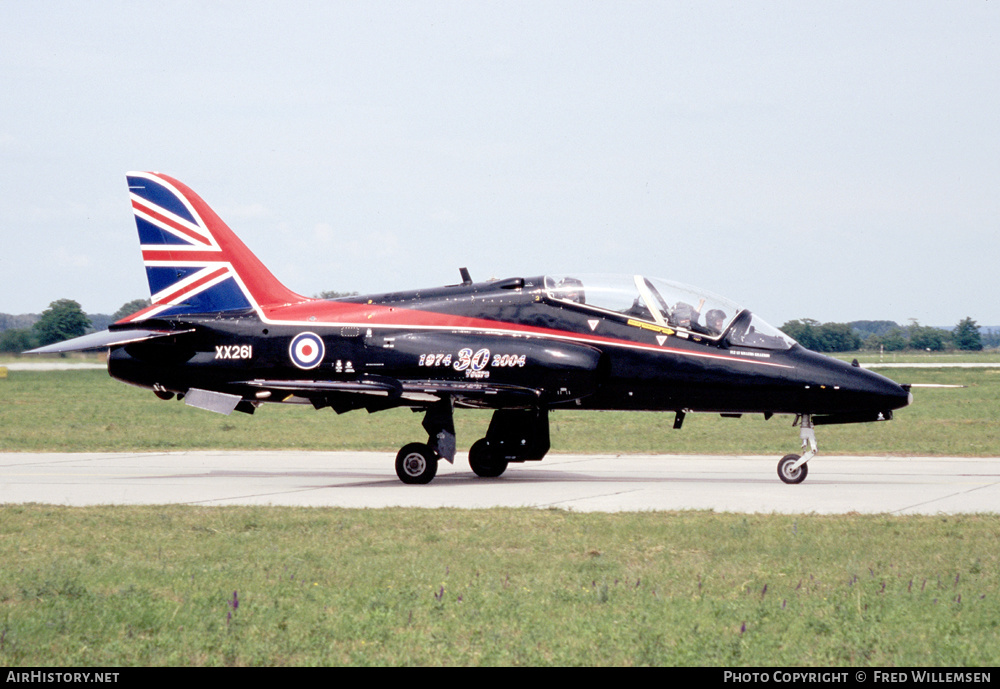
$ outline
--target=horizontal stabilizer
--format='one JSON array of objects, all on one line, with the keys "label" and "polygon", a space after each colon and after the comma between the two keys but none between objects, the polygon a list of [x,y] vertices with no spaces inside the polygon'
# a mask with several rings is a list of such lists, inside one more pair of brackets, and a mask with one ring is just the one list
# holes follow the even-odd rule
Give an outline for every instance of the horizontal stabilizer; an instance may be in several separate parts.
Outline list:
[{"label": "horizontal stabilizer", "polygon": [[174,336],[195,331],[191,329],[178,331],[162,329],[130,329],[112,331],[106,330],[59,342],[49,345],[26,351],[25,354],[36,354],[59,353],[96,350],[164,337]]}]

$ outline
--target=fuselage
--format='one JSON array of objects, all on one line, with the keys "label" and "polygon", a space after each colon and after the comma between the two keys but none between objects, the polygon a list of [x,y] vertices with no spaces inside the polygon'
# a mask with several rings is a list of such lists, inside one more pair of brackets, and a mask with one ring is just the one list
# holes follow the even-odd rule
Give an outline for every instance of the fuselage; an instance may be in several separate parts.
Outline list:
[{"label": "fuselage", "polygon": [[[747,311],[729,306],[724,331],[716,332],[694,321],[680,325],[670,319],[681,307],[664,303],[661,309],[647,292],[644,299],[655,313],[615,310],[554,289],[551,278],[537,277],[329,300],[312,300],[262,309],[183,316],[184,327],[194,329],[171,339],[115,347],[109,361],[110,375],[133,384],[182,394],[192,388],[210,388],[262,402],[309,402],[317,406],[338,406],[339,394],[302,389],[293,393],[262,382],[316,380],[347,384],[353,381],[448,381],[456,406],[500,407],[512,404],[505,391],[523,391],[523,405],[553,408],[697,411],[701,412],[829,415],[831,419],[873,420],[909,403],[907,390],[877,374],[807,350],[788,340],[761,333],[760,323]],[[427,400],[403,393],[383,406],[419,406]],[[476,389],[476,394],[462,395],[462,383]],[[343,395],[346,409],[364,406],[347,400]],[[492,388],[493,395],[480,393],[484,387]],[[165,325],[179,327],[173,318]]]}]

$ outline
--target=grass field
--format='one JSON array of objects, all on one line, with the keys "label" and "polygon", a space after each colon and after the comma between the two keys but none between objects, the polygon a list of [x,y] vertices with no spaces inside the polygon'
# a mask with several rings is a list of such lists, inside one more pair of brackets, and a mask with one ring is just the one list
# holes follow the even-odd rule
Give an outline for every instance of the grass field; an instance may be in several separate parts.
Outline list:
[{"label": "grass field", "polygon": [[[395,453],[402,444],[427,437],[420,426],[421,415],[405,410],[392,410],[370,415],[361,410],[338,416],[328,409],[317,412],[308,406],[265,405],[252,416],[236,413],[227,417],[191,408],[177,401],[161,402],[150,392],[118,383],[99,370],[60,372],[10,371],[6,379],[0,379],[0,446],[6,451],[123,451],[205,449],[243,449],[375,450]],[[963,384],[965,388],[917,388],[914,405],[899,411],[890,423],[823,426],[816,430],[821,452],[835,454],[1000,456],[1000,368],[979,369],[887,369],[889,376],[901,382]],[[672,430],[673,414],[612,412],[555,411],[551,416],[552,452],[651,453],[783,454],[798,449],[799,439],[790,416],[779,416],[766,421],[758,415],[733,420],[705,414],[689,415],[681,431]],[[489,422],[489,411],[457,411],[456,424],[459,447],[465,449],[484,434]]]},{"label": "grass field", "polygon": [[[924,517],[715,514],[710,512],[583,514],[554,510],[369,510],[161,506],[68,508],[39,505],[0,505],[0,663],[6,666],[211,665],[466,665],[997,666],[1000,656],[1000,515]],[[111,381],[103,371],[13,372],[0,381],[0,446],[5,451],[123,451],[231,448],[274,449],[360,449],[393,452],[405,442],[421,438],[420,416],[407,411],[342,415],[301,407],[266,406],[253,415],[217,416]],[[818,428],[820,450],[832,454],[913,454],[999,456],[1000,369],[890,369],[890,376],[903,382],[964,384],[966,389],[915,389],[916,402],[890,423]],[[680,432],[672,430],[672,414],[562,412],[551,415],[554,452],[781,454],[799,445],[789,417],[728,419],[691,414]],[[459,412],[456,418],[460,447],[467,448],[486,428],[489,413]]]},{"label": "grass field", "polygon": [[996,666],[1000,661],[1000,517],[752,516],[707,513],[579,514],[553,510],[377,510],[161,507],[72,509],[43,506],[0,507],[0,662],[4,665],[393,665]]}]

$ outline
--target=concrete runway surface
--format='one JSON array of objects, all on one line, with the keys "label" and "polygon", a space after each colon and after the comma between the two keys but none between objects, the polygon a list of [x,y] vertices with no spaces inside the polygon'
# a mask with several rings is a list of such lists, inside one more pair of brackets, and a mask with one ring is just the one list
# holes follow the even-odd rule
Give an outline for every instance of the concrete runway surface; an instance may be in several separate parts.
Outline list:
[{"label": "concrete runway surface", "polygon": [[512,465],[500,479],[480,479],[469,470],[466,454],[459,454],[454,466],[441,461],[437,478],[429,486],[404,486],[395,476],[392,453],[344,452],[268,452],[214,451],[163,453],[0,453],[0,504],[36,502],[61,505],[150,504],[337,506],[350,508],[409,507],[447,507],[470,508],[509,507],[559,508],[577,511],[651,511],[695,509],[747,513],[820,513],[950,514],[1000,512],[1000,458],[817,457],[809,463],[810,474],[802,485],[784,485],[776,475],[777,457],[744,456],[550,455],[543,461]]}]

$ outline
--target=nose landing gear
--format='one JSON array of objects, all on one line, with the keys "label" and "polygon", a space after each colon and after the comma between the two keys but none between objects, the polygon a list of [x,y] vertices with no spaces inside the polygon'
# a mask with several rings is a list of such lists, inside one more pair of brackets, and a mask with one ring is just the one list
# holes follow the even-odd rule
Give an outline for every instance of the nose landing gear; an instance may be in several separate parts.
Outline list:
[{"label": "nose landing gear", "polygon": [[778,462],[777,471],[779,477],[785,484],[797,484],[804,481],[808,473],[807,463],[817,454],[818,450],[812,416],[808,414],[798,415],[793,425],[800,425],[800,437],[802,441],[803,455],[791,454],[786,455]]},{"label": "nose landing gear", "polygon": [[436,476],[439,458],[453,463],[456,451],[452,401],[450,397],[446,397],[427,409],[422,425],[428,434],[428,443],[410,443],[402,447],[397,455],[395,465],[397,476],[404,484],[429,484]]}]

